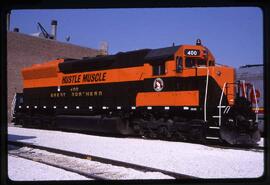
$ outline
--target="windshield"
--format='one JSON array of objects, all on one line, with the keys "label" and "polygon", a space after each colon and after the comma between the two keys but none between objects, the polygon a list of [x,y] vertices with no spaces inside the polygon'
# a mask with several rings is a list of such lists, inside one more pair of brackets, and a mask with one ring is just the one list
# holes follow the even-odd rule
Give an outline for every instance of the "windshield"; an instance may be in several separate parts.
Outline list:
[{"label": "windshield", "polygon": [[186,67],[187,68],[189,68],[202,66],[206,66],[206,60],[195,58],[187,58],[185,59]]}]

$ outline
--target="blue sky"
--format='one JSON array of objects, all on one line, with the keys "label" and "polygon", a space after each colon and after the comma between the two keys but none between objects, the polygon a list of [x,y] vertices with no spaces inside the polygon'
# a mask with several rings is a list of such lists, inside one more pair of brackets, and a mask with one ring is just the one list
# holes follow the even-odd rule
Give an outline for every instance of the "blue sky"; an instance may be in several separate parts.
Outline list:
[{"label": "blue sky", "polygon": [[242,65],[263,63],[263,18],[262,11],[258,8],[251,7],[232,8],[178,8],[132,9],[93,9],[61,10],[15,10],[11,12],[11,31],[14,27],[18,27],[22,33],[30,34],[38,32],[37,27],[37,22],[40,22],[49,33],[51,29],[50,24],[52,19],[58,20],[57,40],[65,42],[65,36],[71,36],[70,43],[97,49],[102,41],[106,41],[109,45],[109,53],[114,54],[120,51],[126,51],[147,48],[158,48],[171,46],[173,42],[177,45],[180,44],[195,44],[196,39],[200,38],[203,44],[211,50],[215,57],[217,63],[238,67]]}]

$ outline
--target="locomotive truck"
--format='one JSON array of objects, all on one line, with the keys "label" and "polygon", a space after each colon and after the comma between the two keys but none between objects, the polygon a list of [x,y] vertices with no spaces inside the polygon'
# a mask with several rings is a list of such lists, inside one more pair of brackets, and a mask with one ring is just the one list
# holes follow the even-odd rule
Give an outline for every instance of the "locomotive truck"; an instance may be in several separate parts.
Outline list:
[{"label": "locomotive truck", "polygon": [[41,64],[36,64],[22,69],[23,83],[23,93],[18,95],[14,112],[14,123],[26,127],[31,127],[68,130],[110,134],[137,135],[148,138],[186,140],[204,142],[209,139],[216,139],[234,145],[242,144],[255,145],[260,139],[256,117],[256,112],[252,111],[251,103],[241,90],[241,82],[235,80],[235,73],[234,68],[223,65],[217,65],[214,56],[208,48],[203,45],[198,38],[195,45],[180,45],[156,49],[143,49],[126,52],[122,52],[112,55],[100,56],[78,59],[61,58]]}]

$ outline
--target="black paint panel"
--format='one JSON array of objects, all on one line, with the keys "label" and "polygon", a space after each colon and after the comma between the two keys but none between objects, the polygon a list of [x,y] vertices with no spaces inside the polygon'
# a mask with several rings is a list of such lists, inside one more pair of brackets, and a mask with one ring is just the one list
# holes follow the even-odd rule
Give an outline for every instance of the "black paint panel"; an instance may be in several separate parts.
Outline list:
[{"label": "black paint panel", "polygon": [[64,61],[65,62],[59,64],[60,73],[61,72],[62,72],[66,74],[71,73],[87,72],[94,71],[113,69],[125,68],[130,67],[143,66],[144,62],[144,58],[150,50],[148,49],[141,49],[143,50],[139,50],[127,52],[120,52],[115,55],[102,56],[85,59],[72,60]]},{"label": "black paint panel", "polygon": [[71,59],[66,60],[62,63],[59,64],[60,73],[61,72],[66,74],[73,73],[85,72],[94,71],[124,68],[131,67],[142,66],[146,63],[152,63],[150,64],[156,63],[163,62],[174,59],[174,55],[181,46],[182,45],[176,46],[156,49],[145,49],[137,50],[126,52],[120,52],[114,55],[102,56],[95,57],[89,58],[79,59],[69,60]]}]

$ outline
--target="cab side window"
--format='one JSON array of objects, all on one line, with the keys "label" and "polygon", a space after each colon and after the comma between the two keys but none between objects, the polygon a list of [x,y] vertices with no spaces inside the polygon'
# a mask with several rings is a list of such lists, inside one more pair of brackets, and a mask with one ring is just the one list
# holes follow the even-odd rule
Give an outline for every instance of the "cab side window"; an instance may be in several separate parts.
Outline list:
[{"label": "cab side window", "polygon": [[182,57],[177,57],[176,60],[176,72],[179,72],[177,73],[182,72],[183,68],[183,62]]},{"label": "cab side window", "polygon": [[160,75],[164,75],[165,73],[165,62],[162,63],[157,64],[153,64],[152,66],[153,72],[153,76]]},{"label": "cab side window", "polygon": [[214,66],[214,61],[210,60],[209,62],[209,66]]}]

